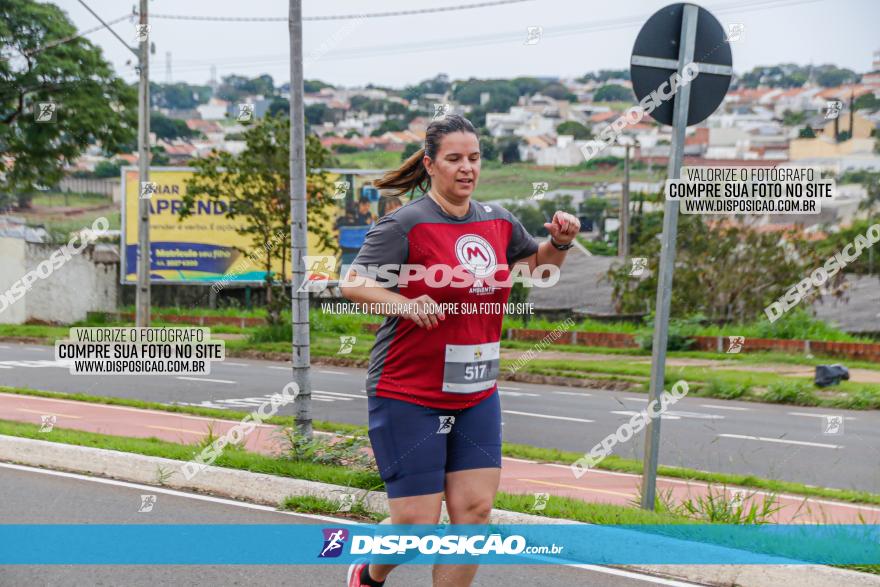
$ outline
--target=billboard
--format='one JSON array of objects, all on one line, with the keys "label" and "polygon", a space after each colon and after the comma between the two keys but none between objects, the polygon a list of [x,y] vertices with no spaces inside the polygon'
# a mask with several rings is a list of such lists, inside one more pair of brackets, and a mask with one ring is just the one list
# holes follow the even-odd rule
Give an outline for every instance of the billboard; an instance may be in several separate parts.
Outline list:
[{"label": "billboard", "polygon": [[[150,279],[152,283],[210,285],[220,280],[227,284],[264,284],[265,272],[260,263],[254,263],[248,256],[258,256],[262,251],[254,246],[250,236],[238,234],[237,229],[244,225],[243,219],[227,219],[228,200],[201,198],[196,200],[192,215],[181,220],[179,213],[186,190],[186,180],[196,172],[187,167],[150,167],[151,192],[149,196],[150,216]],[[342,254],[342,265],[350,263],[363,241],[364,235],[375,219],[379,200],[378,191],[367,186],[361,189],[358,198],[364,201],[359,209],[354,196],[354,181],[350,181],[345,196],[327,209],[320,217],[327,230],[335,234],[335,240]],[[134,285],[137,281],[138,203],[141,190],[137,167],[122,168],[121,231],[122,252],[121,283]],[[317,236],[310,232],[308,236],[308,254],[314,256],[335,254],[321,247]],[[329,170],[331,182],[342,178],[355,179],[347,170]],[[289,258],[283,269],[287,279],[292,279],[292,269]],[[282,269],[280,261],[276,261],[272,271],[281,275]],[[290,239],[289,230],[278,238]]]}]

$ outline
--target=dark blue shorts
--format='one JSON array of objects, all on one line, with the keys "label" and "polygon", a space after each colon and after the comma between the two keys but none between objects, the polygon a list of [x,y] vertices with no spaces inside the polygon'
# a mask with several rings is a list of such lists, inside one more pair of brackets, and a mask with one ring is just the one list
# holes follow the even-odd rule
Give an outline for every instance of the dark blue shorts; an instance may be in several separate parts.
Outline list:
[{"label": "dark blue shorts", "polygon": [[373,396],[368,398],[369,418],[369,436],[381,477],[385,483],[389,498],[394,498],[439,493],[444,491],[446,473],[469,469],[501,467],[501,417],[499,396],[497,391],[476,405],[461,410],[447,410],[431,408],[400,400]]}]

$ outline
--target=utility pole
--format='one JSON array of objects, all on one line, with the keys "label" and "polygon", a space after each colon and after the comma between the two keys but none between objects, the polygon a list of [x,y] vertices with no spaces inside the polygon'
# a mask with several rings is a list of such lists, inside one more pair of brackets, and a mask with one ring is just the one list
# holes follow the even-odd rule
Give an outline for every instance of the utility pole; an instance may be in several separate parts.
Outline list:
[{"label": "utility pole", "polygon": [[630,155],[631,143],[627,140],[625,144],[624,177],[621,200],[619,222],[618,256],[625,259],[629,256],[629,217],[630,195]]},{"label": "utility pole", "polygon": [[[655,322],[652,345],[652,366],[650,380],[650,400],[658,404],[664,388],[668,330],[672,292],[672,282],[675,258],[679,205],[679,201],[667,201],[665,205],[655,313]],[[688,84],[678,88],[674,99],[671,149],[668,164],[668,177],[674,180],[680,178],[692,86]],[[648,418],[645,441],[641,508],[653,511],[655,504],[657,470],[658,466],[661,418]],[[694,55],[698,14],[698,6],[686,3],[683,10],[677,70],[680,75],[685,66],[693,61]]]},{"label": "utility pole", "polygon": [[307,252],[306,168],[303,87],[302,8],[302,0],[290,0],[289,10],[290,62],[290,197],[291,223],[291,258],[293,274],[291,287],[292,315],[292,358],[293,382],[300,388],[294,403],[297,431],[309,439],[312,435],[311,402],[311,392],[309,372],[310,356],[309,291],[299,291],[305,280],[304,256]]},{"label": "utility pole", "polygon": [[139,21],[139,74],[138,151],[139,185],[138,214],[139,218],[138,231],[137,278],[136,305],[136,327],[147,327],[150,323],[151,294],[150,287],[150,237],[149,232],[150,200],[142,197],[145,183],[149,181],[149,161],[150,155],[149,132],[149,62],[150,42],[148,32],[148,0],[140,0]]}]

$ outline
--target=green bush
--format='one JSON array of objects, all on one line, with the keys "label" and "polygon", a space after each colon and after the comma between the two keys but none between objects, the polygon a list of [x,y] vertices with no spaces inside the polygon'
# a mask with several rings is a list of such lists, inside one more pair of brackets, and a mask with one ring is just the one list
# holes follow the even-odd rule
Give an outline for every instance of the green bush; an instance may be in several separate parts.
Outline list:
[{"label": "green bush", "polygon": [[710,379],[705,388],[705,394],[711,397],[730,400],[740,398],[750,390],[750,386],[748,383],[734,382],[730,382],[717,379]]},{"label": "green bush", "polygon": [[811,384],[799,381],[778,381],[771,384],[768,388],[763,397],[767,402],[810,406],[814,406],[820,403]]}]

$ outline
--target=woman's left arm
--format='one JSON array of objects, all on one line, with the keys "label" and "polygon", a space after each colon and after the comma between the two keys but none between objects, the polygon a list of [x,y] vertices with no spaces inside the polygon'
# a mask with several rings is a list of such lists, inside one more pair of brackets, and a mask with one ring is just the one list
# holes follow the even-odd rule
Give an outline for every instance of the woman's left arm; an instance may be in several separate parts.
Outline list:
[{"label": "woman's left arm", "polygon": [[550,236],[550,240],[540,244],[537,252],[519,261],[528,264],[529,271],[533,272],[537,266],[547,264],[561,266],[566,256],[567,250],[559,250],[554,246],[553,242],[559,245],[568,245],[573,241],[580,229],[580,223],[577,217],[567,212],[556,211],[551,222],[543,224]]}]

